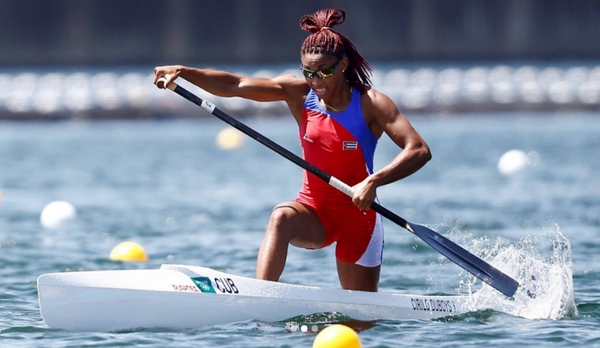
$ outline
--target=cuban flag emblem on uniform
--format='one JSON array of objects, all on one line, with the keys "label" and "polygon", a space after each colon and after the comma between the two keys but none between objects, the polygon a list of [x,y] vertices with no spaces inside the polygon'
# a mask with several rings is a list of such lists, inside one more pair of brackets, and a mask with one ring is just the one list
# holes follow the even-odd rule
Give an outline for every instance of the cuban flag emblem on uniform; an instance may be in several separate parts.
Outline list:
[{"label": "cuban flag emblem on uniform", "polygon": [[343,150],[357,150],[358,148],[358,142],[356,141],[344,141],[343,144]]}]

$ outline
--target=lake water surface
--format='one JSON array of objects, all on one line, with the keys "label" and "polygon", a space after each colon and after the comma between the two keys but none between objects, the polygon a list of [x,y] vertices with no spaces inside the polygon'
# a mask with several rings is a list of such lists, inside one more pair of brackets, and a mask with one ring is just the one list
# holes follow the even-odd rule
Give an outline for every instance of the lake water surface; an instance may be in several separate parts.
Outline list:
[{"label": "lake water surface", "polygon": [[[0,123],[0,345],[15,347],[143,346],[152,347],[311,347],[315,334],[292,329],[305,322],[322,328],[341,318],[329,315],[300,318],[279,322],[244,322],[180,331],[148,329],[108,333],[75,333],[49,328],[40,317],[37,300],[36,278],[43,273],[64,271],[157,268],[164,262],[201,265],[248,277],[254,275],[255,259],[270,211],[278,202],[294,198],[301,184],[302,170],[248,137],[237,150],[223,151],[215,145],[215,137],[227,125],[212,119],[160,121],[129,121]],[[598,258],[600,220],[600,121],[594,113],[509,113],[408,117],[432,147],[433,160],[411,177],[379,189],[381,204],[409,221],[425,225],[445,235],[523,282],[535,275],[538,297],[507,301],[394,223],[385,221],[386,241],[380,291],[457,294],[477,290],[470,314],[434,321],[378,321],[371,327],[356,326],[365,347],[421,347],[594,346],[600,343],[600,262]],[[338,288],[333,249],[308,251],[292,248],[282,282]],[[249,126],[298,154],[297,127],[290,117],[245,119]],[[40,214],[45,205],[56,200],[68,201],[77,208],[77,220],[61,229],[45,229],[40,224]],[[117,263],[107,259],[112,247],[128,239],[142,244],[151,258],[148,263]],[[496,168],[501,155],[514,148],[528,155],[525,169],[513,175],[502,175]],[[398,153],[389,140],[381,139],[374,166],[379,169]]]}]

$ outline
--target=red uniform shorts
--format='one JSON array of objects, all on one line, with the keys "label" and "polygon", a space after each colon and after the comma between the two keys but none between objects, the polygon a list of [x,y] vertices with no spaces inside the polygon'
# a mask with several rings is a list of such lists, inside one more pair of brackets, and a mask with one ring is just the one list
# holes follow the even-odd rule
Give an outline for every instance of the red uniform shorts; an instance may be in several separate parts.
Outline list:
[{"label": "red uniform shorts", "polygon": [[323,247],[328,246],[336,242],[336,257],[339,261],[359,264],[366,267],[373,267],[381,265],[383,250],[383,231],[381,217],[373,210],[362,211],[355,206],[348,197],[348,204],[319,204],[301,195],[295,200],[298,202],[313,209],[323,225],[327,234],[326,241]]}]

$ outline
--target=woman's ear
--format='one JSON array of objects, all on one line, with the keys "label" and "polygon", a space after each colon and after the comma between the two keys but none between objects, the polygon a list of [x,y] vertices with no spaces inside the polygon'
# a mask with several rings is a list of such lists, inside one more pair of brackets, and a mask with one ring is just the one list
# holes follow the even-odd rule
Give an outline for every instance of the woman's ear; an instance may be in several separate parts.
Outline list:
[{"label": "woman's ear", "polygon": [[345,56],[340,63],[342,69],[342,73],[343,73],[348,69],[349,65],[349,60],[347,56]]}]

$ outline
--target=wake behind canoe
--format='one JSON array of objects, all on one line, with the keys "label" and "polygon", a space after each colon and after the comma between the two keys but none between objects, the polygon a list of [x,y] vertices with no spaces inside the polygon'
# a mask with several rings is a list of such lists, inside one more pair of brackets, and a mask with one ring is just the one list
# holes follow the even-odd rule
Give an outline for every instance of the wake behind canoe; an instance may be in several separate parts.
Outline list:
[{"label": "wake behind canoe", "polygon": [[110,331],[141,328],[186,329],[251,320],[270,322],[285,320],[297,316],[317,313],[336,312],[358,320],[380,320],[431,319],[462,314],[466,296],[427,296],[382,292],[376,293],[297,285],[259,280],[230,274],[203,267],[165,264],[160,269],[74,272],[43,274],[38,279],[38,290],[41,315],[48,326],[72,331]]}]

